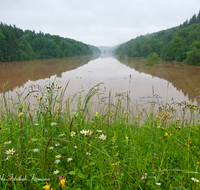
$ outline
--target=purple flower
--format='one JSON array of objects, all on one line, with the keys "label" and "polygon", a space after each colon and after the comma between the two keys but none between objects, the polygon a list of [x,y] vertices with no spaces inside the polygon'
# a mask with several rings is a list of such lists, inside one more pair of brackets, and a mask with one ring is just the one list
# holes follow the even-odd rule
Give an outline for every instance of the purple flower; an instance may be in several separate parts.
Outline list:
[{"label": "purple flower", "polygon": [[45,129],[45,133],[48,133],[48,131],[49,130]]},{"label": "purple flower", "polygon": [[168,129],[169,127],[167,124],[166,128]]}]

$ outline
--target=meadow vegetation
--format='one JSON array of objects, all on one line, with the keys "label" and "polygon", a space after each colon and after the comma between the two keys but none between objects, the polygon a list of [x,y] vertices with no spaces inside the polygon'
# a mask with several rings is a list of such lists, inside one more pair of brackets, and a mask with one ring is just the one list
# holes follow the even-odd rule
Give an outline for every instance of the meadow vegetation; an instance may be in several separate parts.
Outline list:
[{"label": "meadow vegetation", "polygon": [[[85,96],[83,91],[78,93],[71,97],[65,98],[65,92],[67,89],[67,85],[64,87],[55,81],[47,85],[41,90],[32,89],[28,94],[18,94],[18,101],[14,102],[5,91],[1,95],[0,122],[0,188],[5,190],[38,189],[52,190],[61,189],[79,190],[84,189],[111,189],[115,190],[136,189],[200,189],[199,183],[200,177],[200,148],[199,144],[200,126],[199,113],[200,109],[198,100],[192,103],[185,101],[182,102],[162,105],[158,103],[151,105],[147,112],[142,109],[136,108],[137,112],[132,112],[132,107],[136,106],[129,98],[128,93],[116,96],[114,102],[111,95],[106,100],[101,98],[100,84],[93,86]],[[31,105],[30,101],[31,97],[35,99],[36,104]]]}]

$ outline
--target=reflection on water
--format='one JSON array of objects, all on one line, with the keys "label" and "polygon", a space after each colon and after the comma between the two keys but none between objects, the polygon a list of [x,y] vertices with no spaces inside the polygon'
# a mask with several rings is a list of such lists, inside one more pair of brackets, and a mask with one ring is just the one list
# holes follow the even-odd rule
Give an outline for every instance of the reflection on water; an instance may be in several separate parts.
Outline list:
[{"label": "reflection on water", "polygon": [[[3,84],[9,80],[9,83],[12,87],[10,92],[14,94],[14,92],[18,91],[22,92],[24,88],[30,86],[31,84],[35,85],[39,85],[42,87],[48,84],[48,82],[54,81],[56,76],[56,80],[64,86],[70,81],[66,92],[66,96],[75,94],[83,89],[87,92],[92,87],[99,83],[103,83],[101,86],[102,90],[105,94],[106,98],[111,90],[112,96],[117,93],[128,92],[132,101],[135,103],[144,105],[146,103],[158,100],[161,102],[168,102],[173,101],[178,102],[190,100],[194,100],[198,93],[195,89],[200,88],[200,67],[184,65],[180,63],[164,62],[159,66],[152,67],[148,66],[145,66],[145,60],[136,58],[115,58],[110,55],[102,54],[101,56],[97,55],[93,56],[85,56],[69,58],[45,60],[41,60],[7,63],[0,63],[0,91],[1,93]],[[157,98],[155,99],[155,94]]]},{"label": "reflection on water", "polygon": [[94,55],[82,56],[78,57],[64,58],[57,59],[37,60],[30,61],[12,62],[6,62],[0,63],[0,92],[4,91],[3,90],[3,85],[8,81],[9,81],[10,89],[12,90],[17,87],[21,87],[22,86],[30,80],[31,81],[36,81],[42,79],[49,78],[54,75],[56,75],[60,78],[62,73],[68,71],[73,70],[83,65],[88,63],[91,60],[97,59],[100,55],[96,54]]},{"label": "reflection on water", "polygon": [[192,66],[181,63],[168,62],[164,61],[158,66],[153,67],[149,66],[145,66],[145,60],[140,58],[118,58],[119,61],[124,64],[134,69],[140,73],[150,74],[151,76],[156,77],[167,80],[168,81],[179,91],[183,92],[184,96],[188,96],[189,100],[193,100],[199,95],[200,95],[198,90],[195,89],[200,89],[200,67],[198,66]]}]

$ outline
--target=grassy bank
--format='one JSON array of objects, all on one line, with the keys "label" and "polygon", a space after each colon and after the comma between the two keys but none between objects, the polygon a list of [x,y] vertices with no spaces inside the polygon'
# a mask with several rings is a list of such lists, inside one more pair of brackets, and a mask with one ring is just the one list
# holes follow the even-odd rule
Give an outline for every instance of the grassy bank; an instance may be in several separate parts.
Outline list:
[{"label": "grassy bank", "polygon": [[[6,96],[3,92],[1,96],[0,137],[0,188],[8,190],[15,189],[43,189],[47,190],[54,189],[72,189],[76,190],[85,189],[111,189],[115,190],[136,189],[200,189],[199,183],[200,177],[199,171],[200,163],[200,145],[199,138],[200,134],[199,111],[199,101],[196,103],[184,102],[162,105],[154,105],[147,111],[141,110],[137,107],[137,114],[132,112],[131,108],[135,106],[129,99],[128,95],[116,97],[116,101],[113,104],[111,96],[103,102],[100,96],[99,85],[92,88],[85,96],[83,92],[78,93],[72,97],[65,99],[64,95],[67,88],[55,82],[46,86],[41,90],[32,90],[26,95],[18,95],[18,103],[14,102]],[[33,108],[30,103],[30,98],[34,98],[37,103]],[[156,109],[156,112],[151,112]]]}]

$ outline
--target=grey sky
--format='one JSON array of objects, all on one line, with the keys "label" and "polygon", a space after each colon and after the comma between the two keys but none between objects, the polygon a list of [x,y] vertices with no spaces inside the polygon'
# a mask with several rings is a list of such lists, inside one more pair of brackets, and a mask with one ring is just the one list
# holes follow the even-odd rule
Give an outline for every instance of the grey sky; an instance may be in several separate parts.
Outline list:
[{"label": "grey sky", "polygon": [[127,41],[140,35],[144,35],[150,33],[173,27],[178,25],[186,20],[191,18],[194,14],[198,14],[200,7],[200,0],[0,0],[0,22],[13,25],[24,30],[28,29],[57,35],[77,40],[87,44],[98,46],[113,46]]}]

